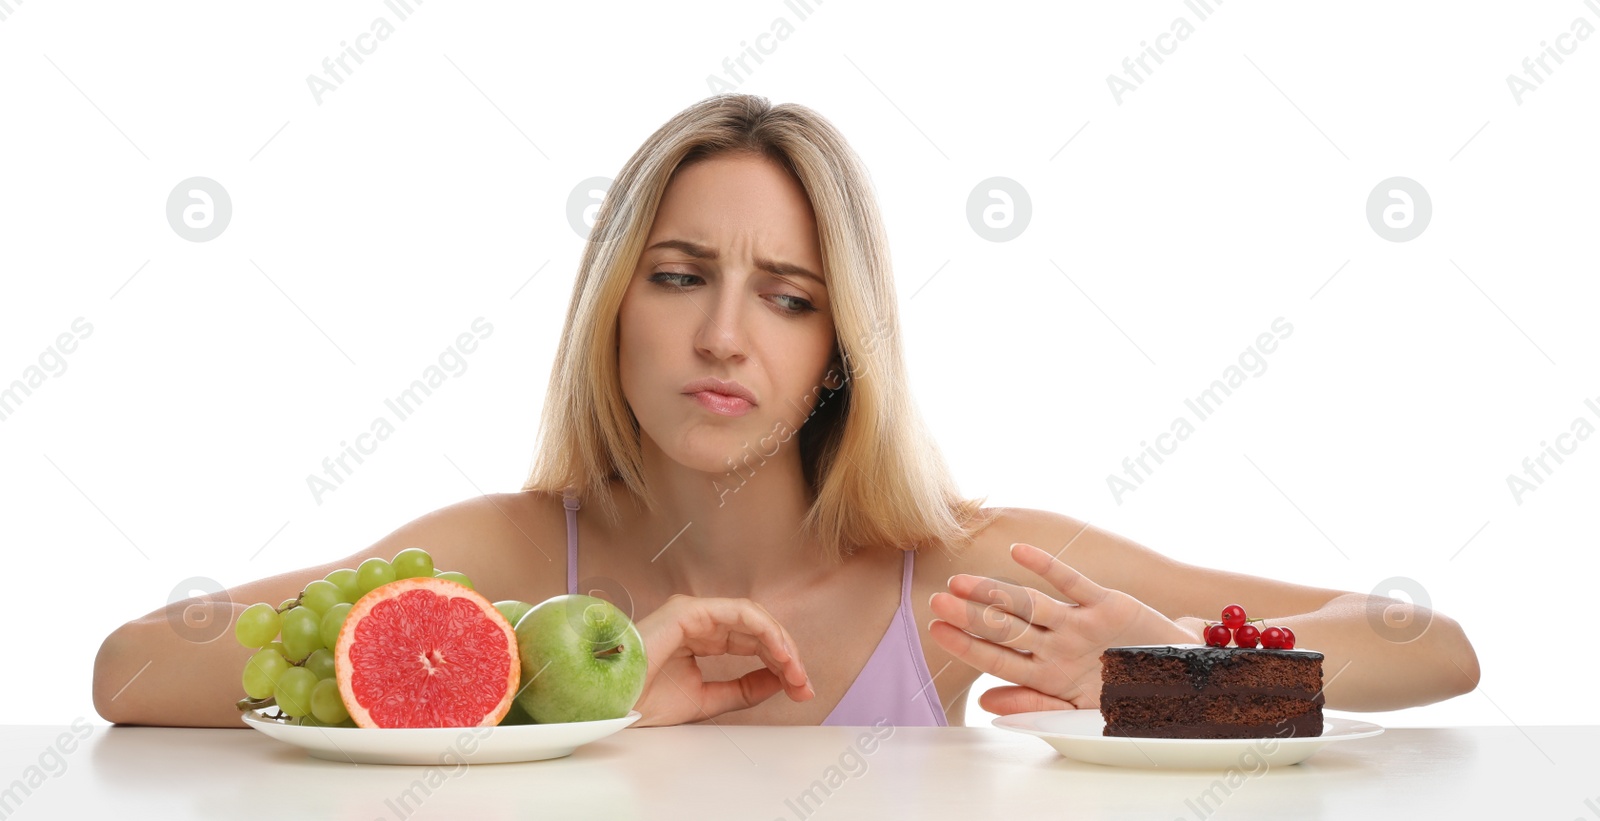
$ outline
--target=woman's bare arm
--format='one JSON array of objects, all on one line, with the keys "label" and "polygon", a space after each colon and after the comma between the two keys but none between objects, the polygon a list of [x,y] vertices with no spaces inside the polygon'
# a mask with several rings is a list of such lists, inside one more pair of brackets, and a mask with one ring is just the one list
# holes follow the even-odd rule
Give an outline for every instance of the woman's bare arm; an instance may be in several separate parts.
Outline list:
[{"label": "woman's bare arm", "polygon": [[[559,583],[565,566],[565,552],[556,548],[544,522],[554,515],[550,500],[537,494],[499,494],[474,498],[433,511],[401,527],[365,549],[338,560],[238,585],[208,603],[190,598],[122,625],[103,641],[95,661],[93,695],[96,712],[113,723],[173,726],[245,727],[234,703],[244,696],[240,679],[244,664],[253,651],[238,645],[231,626],[240,611],[254,602],[277,603],[297,596],[306,584],[340,567],[355,567],[367,557],[391,558],[402,549],[421,546],[432,554],[439,569],[463,571],[478,591],[492,601],[514,598],[536,602],[565,591]],[[230,626],[214,639],[199,644],[172,627],[169,609],[213,605]]]},{"label": "woman's bare arm", "polygon": [[[960,561],[959,572],[1009,580],[1059,598],[1050,584],[1011,559],[1010,544],[1018,542],[1037,546],[1103,587],[1125,592],[1186,630],[1199,642],[1202,622],[1219,620],[1221,609],[1232,602],[1244,606],[1249,616],[1293,629],[1298,646],[1324,653],[1325,696],[1328,708],[1357,711],[1393,710],[1435,702],[1472,691],[1479,681],[1478,659],[1460,624],[1442,613],[1393,598],[1302,585],[1178,562],[1130,540],[1060,514],[1040,510],[1006,509]],[[1172,627],[1159,636],[1129,636],[1119,644],[1166,643]]]}]

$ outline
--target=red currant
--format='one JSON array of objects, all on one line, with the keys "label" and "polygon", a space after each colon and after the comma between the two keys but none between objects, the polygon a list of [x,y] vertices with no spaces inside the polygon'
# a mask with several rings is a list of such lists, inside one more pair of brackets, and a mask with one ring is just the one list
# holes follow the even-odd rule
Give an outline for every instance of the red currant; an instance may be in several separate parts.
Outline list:
[{"label": "red currant", "polygon": [[1222,624],[1231,630],[1237,630],[1246,623],[1246,613],[1242,606],[1235,604],[1230,604],[1221,611]]},{"label": "red currant", "polygon": [[1271,626],[1261,631],[1260,638],[1260,643],[1263,648],[1274,649],[1284,649],[1284,643],[1287,637],[1282,628],[1275,626]]},{"label": "red currant", "polygon": [[1279,629],[1281,629],[1285,635],[1280,649],[1294,649],[1295,643],[1295,637],[1292,630],[1286,626]]},{"label": "red currant", "polygon": [[1251,624],[1245,624],[1234,631],[1234,639],[1237,646],[1243,648],[1255,648],[1260,635],[1260,630]]},{"label": "red currant", "polygon": [[1227,627],[1221,624],[1215,624],[1208,627],[1205,633],[1205,641],[1208,646],[1219,647],[1226,647],[1229,643],[1232,637],[1232,631]]}]

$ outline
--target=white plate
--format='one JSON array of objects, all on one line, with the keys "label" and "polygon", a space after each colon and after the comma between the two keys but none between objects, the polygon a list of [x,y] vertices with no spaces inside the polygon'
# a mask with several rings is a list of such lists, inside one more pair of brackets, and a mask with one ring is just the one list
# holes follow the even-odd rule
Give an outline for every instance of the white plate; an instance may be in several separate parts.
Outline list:
[{"label": "white plate", "polygon": [[1325,715],[1323,735],[1316,737],[1299,737],[1247,739],[1189,739],[1133,738],[1102,735],[1105,724],[1099,710],[1030,711],[998,717],[991,722],[995,727],[1041,737],[1066,758],[1089,763],[1139,768],[1226,769],[1230,768],[1251,769],[1259,759],[1270,766],[1297,764],[1331,742],[1376,736],[1384,731],[1380,725]]},{"label": "white plate", "polygon": [[533,761],[568,756],[579,746],[613,734],[642,718],[636,709],[623,718],[596,721],[549,724],[506,725],[493,727],[393,729],[301,726],[266,717],[261,709],[246,712],[242,718],[252,727],[272,737],[306,749],[313,757],[333,761],[364,764],[388,764],[456,766],[460,762],[476,764]]}]

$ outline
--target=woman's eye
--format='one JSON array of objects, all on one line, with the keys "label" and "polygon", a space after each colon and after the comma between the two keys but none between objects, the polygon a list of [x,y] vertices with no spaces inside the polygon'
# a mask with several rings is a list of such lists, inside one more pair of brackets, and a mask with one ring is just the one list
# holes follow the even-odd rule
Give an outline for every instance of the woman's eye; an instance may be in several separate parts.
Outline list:
[{"label": "woman's eye", "polygon": [[[659,271],[647,277],[649,281],[669,290],[680,291],[701,283],[701,277],[693,274]],[[811,302],[801,297],[783,294],[776,294],[771,297],[781,312],[791,315],[798,315],[818,310]]]},{"label": "woman's eye", "polygon": [[778,302],[780,308],[786,312],[794,314],[804,313],[816,310],[814,306],[808,301],[803,298],[779,294],[774,297]]},{"label": "woman's eye", "polygon": [[684,281],[699,279],[697,275],[669,272],[657,272],[649,277],[649,281],[658,283],[670,288],[682,288],[694,283]]}]

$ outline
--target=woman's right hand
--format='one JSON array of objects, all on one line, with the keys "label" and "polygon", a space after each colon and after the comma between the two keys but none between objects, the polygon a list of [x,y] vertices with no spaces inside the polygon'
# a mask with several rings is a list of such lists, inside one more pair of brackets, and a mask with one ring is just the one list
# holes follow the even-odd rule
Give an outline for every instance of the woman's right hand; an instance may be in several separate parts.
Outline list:
[{"label": "woman's right hand", "polygon": [[[805,701],[815,696],[789,634],[766,609],[746,598],[706,598],[675,594],[656,610],[636,623],[645,644],[648,668],[645,686],[634,707],[643,716],[634,726],[665,726],[694,722],[756,705],[783,690],[795,701]],[[695,657],[725,655],[759,656],[766,666],[729,681],[706,681]]]}]

